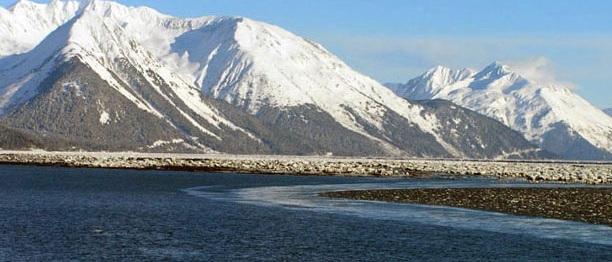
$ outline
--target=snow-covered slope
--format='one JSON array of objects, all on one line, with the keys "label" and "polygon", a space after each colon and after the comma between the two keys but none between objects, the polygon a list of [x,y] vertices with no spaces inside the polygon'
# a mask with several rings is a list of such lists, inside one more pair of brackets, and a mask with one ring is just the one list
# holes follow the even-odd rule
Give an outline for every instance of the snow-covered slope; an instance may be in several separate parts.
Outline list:
[{"label": "snow-covered slope", "polygon": [[[219,22],[215,27],[232,27],[235,33],[228,39],[224,39],[223,44],[206,41],[204,46],[216,46],[213,50],[201,59],[195,58],[194,63],[206,65],[195,70],[193,76],[204,91],[212,96],[229,102],[255,113],[262,107],[288,107],[312,104],[323,110],[348,129],[365,135],[369,135],[363,127],[354,119],[356,115],[376,127],[381,128],[385,113],[392,110],[419,127],[424,131],[435,136],[439,124],[435,116],[423,114],[423,108],[409,103],[398,97],[375,81],[356,72],[320,46],[277,27],[242,18]],[[181,51],[182,56],[202,47],[196,46],[189,50]],[[217,41],[221,38],[204,36],[202,39]],[[228,57],[227,52],[235,54]],[[199,31],[208,32],[209,28]]]},{"label": "snow-covered slope", "polygon": [[[454,70],[442,66],[438,66],[431,69],[424,74],[421,77],[410,80],[407,84],[396,84],[388,86],[399,96],[410,98],[414,100],[422,100],[431,99],[431,94],[437,94],[442,91],[443,88],[457,82],[465,80],[476,74],[472,69]],[[413,89],[404,88],[407,86],[418,86],[421,88]]]},{"label": "snow-covered slope", "polygon": [[[355,71],[320,45],[291,33],[279,27],[239,17],[233,18],[200,18],[188,22],[173,20],[173,26],[168,34],[168,28],[159,29],[139,35],[139,41],[153,50],[158,50],[157,56],[173,71],[179,73],[183,79],[201,88],[206,94],[233,104],[255,115],[263,108],[287,108],[312,105],[330,115],[337,122],[348,129],[382,143],[388,150],[399,151],[393,137],[372,134],[372,127],[380,131],[386,131],[384,126],[390,113],[398,114],[402,120],[431,136],[447,151],[456,156],[465,156],[463,149],[455,148],[441,136],[442,123],[420,105],[413,104],[399,97],[374,80]],[[142,31],[138,25],[136,31]],[[461,77],[468,72],[458,75]]]},{"label": "snow-covered slope", "polygon": [[[372,79],[356,72],[321,46],[275,26],[241,17],[208,17],[185,19],[168,16],[146,7],[134,8],[103,0],[84,1],[56,0],[47,5],[36,4],[23,0],[8,11],[20,22],[61,13],[44,27],[28,33],[30,40],[23,42],[18,50],[4,50],[7,56],[0,60],[0,115],[33,118],[28,110],[38,112],[44,107],[54,107],[58,104],[38,101],[43,97],[47,100],[62,100],[60,89],[80,90],[87,79],[71,75],[77,71],[91,76],[102,90],[86,92],[98,105],[94,123],[101,125],[94,133],[111,134],[102,131],[122,119],[109,110],[114,107],[101,96],[110,96],[125,102],[123,112],[137,110],[155,117],[184,136],[172,140],[191,141],[190,146],[218,149],[225,150],[235,137],[227,137],[228,133],[235,133],[254,143],[269,146],[271,150],[292,147],[277,138],[291,140],[299,135],[314,152],[341,150],[345,154],[378,154],[457,157],[495,157],[533,149],[524,141],[490,148],[485,155],[473,148],[486,145],[465,144],[444,135],[452,132],[433,108],[405,100]],[[209,97],[227,102],[258,119],[243,116],[228,107],[210,101]],[[486,141],[469,130],[464,130],[465,136],[473,141]],[[8,121],[19,124],[18,128],[27,128],[31,121]],[[471,73],[467,71],[446,77],[460,79]],[[20,42],[17,32],[5,37]],[[61,110],[71,107],[66,101]],[[67,68],[72,72],[62,72],[59,68]],[[35,40],[44,34],[48,35],[42,40]],[[467,121],[474,117],[464,113]],[[23,6],[24,12],[15,12]],[[130,128],[140,130],[140,126]]]},{"label": "snow-covered slope", "polygon": [[[148,8],[131,9],[117,4],[105,2],[95,2],[90,9],[97,10],[109,7],[112,12],[97,12],[105,17],[105,24],[114,23],[133,40],[151,52],[151,56],[161,62],[168,75],[174,75],[189,85],[194,85],[210,96],[224,100],[255,114],[263,107],[281,108],[313,105],[322,110],[348,129],[375,140],[355,118],[354,114],[368,123],[381,129],[385,113],[391,109],[419,127],[425,132],[435,136],[439,125],[433,115],[422,114],[423,108],[413,105],[398,97],[375,81],[354,71],[322,47],[278,27],[240,17],[209,17],[193,19],[178,19],[162,15]],[[396,149],[385,141],[380,141],[391,149]],[[138,61],[139,65],[151,62]]]},{"label": "snow-covered slope", "polygon": [[[0,60],[0,113],[10,113],[27,102],[47,93],[46,86],[51,79],[60,78],[62,74],[58,70],[64,63],[78,61],[88,67],[125,99],[131,101],[137,110],[143,111],[155,116],[186,135],[193,135],[198,138],[204,136],[219,140],[226,134],[228,129],[242,133],[258,143],[258,139],[249,132],[235,125],[214,108],[204,101],[197,87],[189,84],[157,62],[157,58],[135,41],[130,32],[122,27],[122,21],[108,15],[124,16],[134,19],[150,18],[145,23],[160,21],[166,17],[148,8],[128,8],[108,1],[93,1],[86,3],[76,3],[80,11],[71,19],[52,32],[34,48],[26,53],[10,56]],[[119,117],[110,115],[107,111],[115,106],[111,104],[103,104],[98,98],[100,126],[117,121]],[[45,9],[44,5],[33,4],[22,1],[16,5],[14,10],[23,6],[35,6],[34,13],[39,9]],[[46,8],[63,4],[70,7],[75,3],[58,0],[49,4]],[[80,82],[62,83],[67,87],[75,86],[81,88]],[[193,126],[198,132],[187,132],[185,126]],[[191,143],[206,151],[208,146],[200,145],[195,141]]]},{"label": "snow-covered slope", "polygon": [[[543,83],[528,79],[512,71],[510,67],[495,62],[479,72],[468,71],[464,70],[457,71],[441,67],[435,68],[403,85],[394,85],[394,90],[399,94],[410,99],[445,99],[494,118],[522,133],[530,140],[541,145],[548,150],[569,158],[609,158],[612,151],[612,119],[566,87],[553,83]],[[461,77],[448,77],[461,74]]]},{"label": "snow-covered slope", "polygon": [[[21,103],[35,95],[41,80],[45,78],[47,68],[53,68],[54,63],[59,63],[76,56],[89,66],[121,94],[135,103],[140,108],[160,117],[164,114],[137,94],[123,86],[120,81],[129,83],[132,77],[125,72],[126,66],[133,66],[157,92],[167,100],[172,101],[162,87],[167,84],[172,90],[174,95],[187,105],[201,117],[218,127],[220,124],[235,127],[202,101],[199,89],[183,80],[163,65],[146,49],[138,41],[136,28],[129,29],[124,27],[137,21],[140,28],[149,28],[152,32],[157,29],[153,26],[172,21],[169,17],[160,14],[150,8],[130,8],[108,1],[81,1],[88,4],[75,17],[50,34],[46,39],[29,53],[0,61],[0,69],[10,69],[3,72],[0,79],[1,83],[5,81],[19,83],[13,87],[17,92],[2,93],[2,98],[7,101],[0,100],[0,112],[7,107]],[[48,6],[64,5],[71,6],[79,2],[55,0]],[[202,127],[202,132],[217,136]],[[16,5],[26,5],[23,0]],[[189,120],[197,126],[195,119]]]},{"label": "snow-covered slope", "polygon": [[42,4],[29,1],[20,0],[7,9],[0,6],[0,57],[12,54],[27,52],[43,40],[49,33],[75,16],[86,0],[53,0],[48,4]]}]

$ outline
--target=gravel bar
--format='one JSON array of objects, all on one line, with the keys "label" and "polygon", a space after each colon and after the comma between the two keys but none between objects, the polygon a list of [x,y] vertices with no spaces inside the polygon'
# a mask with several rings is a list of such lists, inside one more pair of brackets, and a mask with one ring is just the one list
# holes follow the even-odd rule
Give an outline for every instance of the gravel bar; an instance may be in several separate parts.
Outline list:
[{"label": "gravel bar", "polygon": [[0,151],[0,164],[17,165],[34,165],[97,168],[141,169],[177,170],[217,172],[233,172],[262,174],[323,175],[394,177],[409,177],[435,175],[440,175],[460,177],[465,176],[479,176],[509,179],[523,179],[535,182],[548,182],[594,184],[612,184],[612,162],[562,162],[548,161],[468,160],[421,159],[348,158],[311,156],[261,156],[216,154],[204,155],[170,154],[153,154],[124,152],[114,153],[92,152],[50,152],[30,151],[24,152]]},{"label": "gravel bar", "polygon": [[325,193],[321,195],[334,198],[344,198],[360,200],[382,201],[456,207],[489,211],[518,215],[541,217],[575,221],[612,226],[612,188],[447,188],[445,189],[421,189],[387,190],[350,191]]}]

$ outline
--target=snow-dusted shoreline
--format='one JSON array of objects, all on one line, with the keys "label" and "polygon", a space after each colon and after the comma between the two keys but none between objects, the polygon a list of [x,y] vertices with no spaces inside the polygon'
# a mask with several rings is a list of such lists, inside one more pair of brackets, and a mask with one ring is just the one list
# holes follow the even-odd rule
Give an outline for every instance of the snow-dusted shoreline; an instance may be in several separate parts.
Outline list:
[{"label": "snow-dusted shoreline", "polygon": [[533,181],[543,181],[592,184],[605,184],[612,183],[612,162],[567,162],[545,161],[511,161],[463,160],[405,159],[347,158],[312,156],[258,156],[254,155],[192,154],[163,154],[120,152],[116,153],[98,152],[53,152],[31,151],[0,151],[0,164],[34,165],[97,168],[144,169],[181,170],[250,173],[265,174],[324,175],[397,177],[439,173],[460,176],[482,176],[514,179],[518,178]]}]

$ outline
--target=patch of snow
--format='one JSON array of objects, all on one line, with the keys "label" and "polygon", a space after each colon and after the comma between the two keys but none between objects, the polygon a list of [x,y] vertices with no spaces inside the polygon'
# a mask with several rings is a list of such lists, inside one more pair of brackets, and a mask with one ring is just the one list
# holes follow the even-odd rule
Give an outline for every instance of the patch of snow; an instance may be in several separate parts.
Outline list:
[{"label": "patch of snow", "polygon": [[100,114],[99,122],[103,125],[108,125],[110,121],[110,114],[108,112],[104,111]]},{"label": "patch of snow", "polygon": [[155,141],[152,145],[148,146],[149,149],[157,148],[168,145],[173,144],[186,144],[184,139],[174,139],[170,141],[162,140]]},{"label": "patch of snow", "polygon": [[70,92],[74,93],[77,97],[84,97],[82,90],[82,86],[79,83],[75,82],[66,82],[68,83],[63,83],[62,88],[63,88],[63,92],[67,93]]}]

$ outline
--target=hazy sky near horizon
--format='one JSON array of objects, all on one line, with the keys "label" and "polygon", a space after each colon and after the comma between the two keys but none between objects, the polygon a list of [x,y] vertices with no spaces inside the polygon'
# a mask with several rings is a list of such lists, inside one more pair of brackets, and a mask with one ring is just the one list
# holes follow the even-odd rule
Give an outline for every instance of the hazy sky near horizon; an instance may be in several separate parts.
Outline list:
[{"label": "hazy sky near horizon", "polygon": [[[300,35],[321,43],[357,70],[382,82],[404,82],[437,65],[445,65],[454,68],[468,67],[479,69],[495,61],[503,62],[534,76],[572,84],[577,92],[599,107],[612,107],[612,14],[612,1],[590,0],[519,0],[507,1],[463,0],[176,0],[116,0],[124,4],[134,6],[145,5],[171,15],[187,17],[210,15],[222,15],[243,16],[278,25]],[[7,6],[15,0],[0,0],[0,5]]]}]

